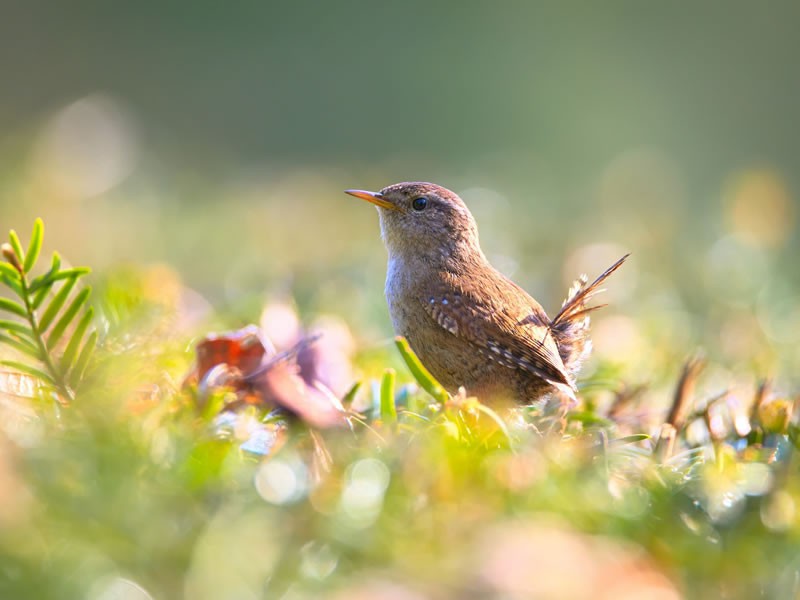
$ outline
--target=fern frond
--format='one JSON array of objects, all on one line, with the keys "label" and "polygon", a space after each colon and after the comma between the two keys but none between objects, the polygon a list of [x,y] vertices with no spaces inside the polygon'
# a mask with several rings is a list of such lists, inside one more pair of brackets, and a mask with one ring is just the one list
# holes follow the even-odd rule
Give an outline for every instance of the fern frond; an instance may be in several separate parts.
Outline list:
[{"label": "fern frond", "polygon": [[22,248],[20,240],[15,230],[11,230],[9,233],[9,239],[11,247],[20,264],[24,262],[25,258],[25,254]]},{"label": "fern frond", "polygon": [[66,329],[72,322],[75,317],[83,306],[90,295],[91,289],[87,287],[82,289],[74,298],[67,309],[63,313],[51,331],[47,341],[47,345],[49,349],[54,348],[62,336]]},{"label": "fern frond", "polygon": [[15,321],[0,319],[0,331],[5,330],[16,334],[20,334],[25,335],[31,337],[31,332],[29,326],[19,322]]},{"label": "fern frond", "polygon": [[5,262],[0,262],[0,275],[7,276],[11,279],[17,282],[19,281],[19,274],[17,270],[10,264]]},{"label": "fern frond", "polygon": [[79,267],[53,272],[49,272],[42,276],[33,280],[30,287],[30,291],[34,292],[39,290],[40,287],[49,285],[58,281],[69,278],[77,277],[88,274],[92,271],[88,268],[84,267]]},{"label": "fern frond", "polygon": [[4,343],[14,348],[18,351],[34,358],[39,358],[39,350],[32,342],[28,341],[23,338],[6,335],[0,333],[0,342]]},{"label": "fern frond", "polygon": [[35,221],[28,250],[23,263],[23,271],[26,273],[30,272],[38,259],[42,244],[44,227],[41,219],[37,218]]},{"label": "fern frond", "polygon": [[88,307],[76,328],[61,358],[60,365],[61,372],[66,375],[74,365],[80,345],[84,338],[86,332],[94,316],[94,308]]},{"label": "fern frond", "polygon": [[67,279],[52,299],[43,314],[39,323],[39,328],[43,333],[47,330],[63,306],[77,282],[77,277],[72,277]]},{"label": "fern frond", "polygon": [[[36,365],[18,361],[7,360],[0,363],[36,378],[44,385],[53,389],[64,403],[74,401],[74,393],[88,367],[98,339],[97,332],[91,329],[94,312],[88,304],[91,288],[85,287],[73,294],[79,279],[91,271],[84,267],[61,269],[61,256],[54,251],[49,271],[30,280],[28,275],[36,266],[43,244],[44,226],[40,218],[34,223],[29,246],[25,252],[17,234],[12,230],[9,234],[9,243],[2,244],[2,254],[7,262],[0,262],[0,281],[16,295],[19,301],[0,297],[0,311],[16,316],[21,320],[0,319],[0,342],[35,361]],[[56,348],[65,348],[59,356]],[[47,307],[39,314],[41,306]]]},{"label": "fern frond", "polygon": [[10,277],[5,273],[1,273],[0,276],[0,281],[13,290],[18,296],[22,295],[22,289],[21,282],[17,279]]},{"label": "fern frond", "polygon": [[11,313],[21,317],[26,318],[27,316],[27,312],[25,308],[21,305],[14,301],[6,298],[0,298],[0,309]]},{"label": "fern frond", "polygon": [[96,330],[90,334],[83,347],[70,377],[69,381],[72,386],[77,386],[83,377],[97,344],[98,334]]},{"label": "fern frond", "polygon": [[34,377],[41,381],[43,383],[52,387],[57,388],[58,384],[49,374],[42,370],[24,363],[12,360],[0,360],[0,365],[6,366],[18,371]]}]

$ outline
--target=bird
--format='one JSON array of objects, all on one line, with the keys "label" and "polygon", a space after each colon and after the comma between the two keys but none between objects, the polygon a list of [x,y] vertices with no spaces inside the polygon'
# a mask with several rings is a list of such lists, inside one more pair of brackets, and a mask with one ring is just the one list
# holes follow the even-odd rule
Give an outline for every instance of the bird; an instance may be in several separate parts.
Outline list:
[{"label": "bird", "polygon": [[576,280],[556,316],[550,319],[540,304],[519,286],[492,266],[481,249],[476,221],[463,201],[457,194],[441,186],[426,182],[402,182],[385,187],[377,192],[355,189],[344,190],[347,194],[368,201],[377,207],[382,238],[388,254],[385,294],[393,327],[397,335],[405,337],[420,361],[450,394],[465,393],[488,402],[526,404],[554,395],[570,405],[577,402],[576,376],[582,363],[590,352],[589,313],[604,305],[587,306],[587,301],[600,291],[599,285],[622,265],[629,255],[625,255],[589,284],[585,274]]}]

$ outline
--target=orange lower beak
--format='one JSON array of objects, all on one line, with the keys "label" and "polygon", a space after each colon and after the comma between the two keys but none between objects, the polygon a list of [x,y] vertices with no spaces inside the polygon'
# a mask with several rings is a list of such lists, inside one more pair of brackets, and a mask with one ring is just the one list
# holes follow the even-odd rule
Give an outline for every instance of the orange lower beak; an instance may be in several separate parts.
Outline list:
[{"label": "orange lower beak", "polygon": [[385,199],[381,194],[374,192],[362,190],[351,189],[344,192],[350,195],[365,200],[382,208],[397,210],[397,206]]}]

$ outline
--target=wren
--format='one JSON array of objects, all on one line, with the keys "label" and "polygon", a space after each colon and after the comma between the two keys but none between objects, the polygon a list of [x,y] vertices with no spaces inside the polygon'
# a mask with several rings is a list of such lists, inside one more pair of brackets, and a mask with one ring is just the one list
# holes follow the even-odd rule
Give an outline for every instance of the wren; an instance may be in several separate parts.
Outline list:
[{"label": "wren", "polygon": [[378,207],[382,237],[389,254],[385,293],[393,326],[397,334],[405,337],[414,351],[433,376],[452,394],[462,385],[468,393],[486,401],[510,401],[529,403],[553,393],[575,400],[575,376],[591,349],[588,314],[600,306],[587,307],[586,302],[600,290],[599,285],[624,262],[628,255],[624,256],[590,284],[584,275],[575,282],[557,315],[551,320],[538,302],[516,284],[492,267],[480,247],[476,222],[464,202],[453,192],[435,184],[423,182],[405,182],[388,186],[377,192],[348,189],[346,193],[372,203]]}]

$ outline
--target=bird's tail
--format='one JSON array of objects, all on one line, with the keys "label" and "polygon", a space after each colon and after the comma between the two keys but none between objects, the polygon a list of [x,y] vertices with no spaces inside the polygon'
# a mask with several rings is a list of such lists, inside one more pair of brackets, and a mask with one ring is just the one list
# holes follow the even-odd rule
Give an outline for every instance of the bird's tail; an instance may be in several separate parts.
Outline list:
[{"label": "bird's tail", "polygon": [[550,327],[556,340],[562,360],[569,375],[574,377],[583,361],[591,351],[591,342],[589,334],[589,328],[590,322],[589,313],[605,306],[604,304],[588,307],[586,305],[587,301],[604,290],[599,287],[610,275],[620,267],[629,256],[627,254],[616,262],[589,285],[587,275],[583,275],[573,283],[559,313],[551,320]]}]

